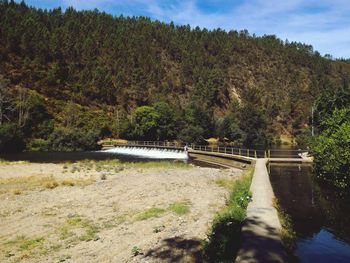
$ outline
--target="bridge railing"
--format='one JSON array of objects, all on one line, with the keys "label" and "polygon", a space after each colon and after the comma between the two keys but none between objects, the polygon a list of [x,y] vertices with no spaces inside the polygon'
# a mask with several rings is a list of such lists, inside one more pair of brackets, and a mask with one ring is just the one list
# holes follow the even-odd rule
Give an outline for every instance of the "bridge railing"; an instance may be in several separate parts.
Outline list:
[{"label": "bridge railing", "polygon": [[182,148],[186,145],[183,143],[176,142],[162,141],[129,141],[125,144],[128,145],[145,146],[163,147],[178,148]]},{"label": "bridge railing", "polygon": [[[201,145],[191,144],[187,146],[193,150],[206,152],[221,153],[231,155],[235,155],[256,158],[300,158],[300,154],[308,150],[297,149],[299,150],[291,149],[254,149],[233,147],[219,146]],[[123,145],[136,146],[141,146],[165,148],[184,148],[185,144],[186,143],[163,141],[128,141],[124,143],[119,143],[115,145],[121,146]]]},{"label": "bridge railing", "polygon": [[244,148],[227,147],[219,146],[208,146],[196,145],[192,144],[191,146],[190,144],[190,148],[197,151],[211,152],[216,153],[221,153],[231,155],[235,155],[248,157],[257,158],[267,158],[267,156],[268,152],[264,150],[260,150]]}]

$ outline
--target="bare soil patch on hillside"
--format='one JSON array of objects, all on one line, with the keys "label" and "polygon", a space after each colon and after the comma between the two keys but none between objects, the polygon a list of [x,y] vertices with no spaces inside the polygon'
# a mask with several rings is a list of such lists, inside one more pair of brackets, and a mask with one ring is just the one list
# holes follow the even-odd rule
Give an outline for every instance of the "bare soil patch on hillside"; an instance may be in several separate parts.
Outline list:
[{"label": "bare soil patch on hillside", "polygon": [[180,165],[159,167],[145,166],[128,166],[111,163],[100,163],[85,162],[78,164],[33,164],[23,163],[0,165],[0,262],[193,262],[200,257],[202,246],[215,215],[224,205],[229,191],[227,185],[241,175],[241,171],[233,169],[225,170]]}]

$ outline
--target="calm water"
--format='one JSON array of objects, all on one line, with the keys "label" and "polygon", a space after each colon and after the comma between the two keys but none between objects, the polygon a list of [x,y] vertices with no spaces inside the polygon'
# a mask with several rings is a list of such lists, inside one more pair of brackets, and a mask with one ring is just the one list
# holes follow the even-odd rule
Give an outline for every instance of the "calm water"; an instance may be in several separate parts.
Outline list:
[{"label": "calm water", "polygon": [[314,179],[311,167],[307,166],[278,166],[270,165],[270,178],[276,197],[278,198],[282,208],[291,216],[294,229],[297,234],[297,245],[295,253],[300,262],[306,262],[331,263],[336,262],[345,263],[350,263],[350,194],[339,191],[319,183]]},{"label": "calm water", "polygon": [[21,161],[21,160],[39,163],[53,163],[74,162],[84,160],[100,160],[117,159],[123,162],[129,162],[168,161],[179,161],[193,164],[201,167],[220,168],[220,165],[211,164],[198,160],[190,158],[187,160],[157,159],[153,159],[135,156],[104,152],[92,151],[90,152],[24,152],[20,153],[0,154],[0,159],[3,159],[11,161]]},{"label": "calm water", "polygon": [[104,152],[92,151],[90,152],[24,152],[20,153],[0,154],[0,158],[11,161],[18,161],[23,160],[32,162],[49,163],[75,162],[82,160],[101,160],[114,159],[118,159],[122,161],[146,161],[150,159],[141,158],[136,156],[124,155],[110,153]]}]

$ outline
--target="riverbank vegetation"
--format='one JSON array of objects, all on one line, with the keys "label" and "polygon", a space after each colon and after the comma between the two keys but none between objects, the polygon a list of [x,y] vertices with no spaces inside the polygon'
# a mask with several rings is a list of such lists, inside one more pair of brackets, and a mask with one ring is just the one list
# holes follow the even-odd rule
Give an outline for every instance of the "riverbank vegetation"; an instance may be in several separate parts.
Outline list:
[{"label": "riverbank vegetation", "polygon": [[316,176],[320,179],[340,188],[346,189],[350,189],[350,104],[350,86],[349,82],[344,82],[343,86],[337,89],[331,87],[323,91],[316,103],[316,119],[318,134],[311,142],[311,151],[314,158],[314,163],[316,170]]},{"label": "riverbank vegetation", "polygon": [[240,245],[241,239],[241,229],[245,220],[247,207],[251,199],[252,195],[249,189],[251,184],[253,169],[249,169],[242,177],[232,182],[231,187],[231,192],[226,204],[226,206],[223,211],[219,212],[214,219],[210,234],[209,233],[208,241],[205,245],[204,250],[204,259],[208,262],[230,262],[234,261]]},{"label": "riverbank vegetation", "polygon": [[77,11],[72,8],[47,10],[30,8],[23,2],[0,0],[0,151],[31,150],[92,150],[97,148],[96,140],[106,137],[146,140],[179,139],[188,142],[200,142],[209,137],[226,138],[237,143],[249,144],[280,142],[281,136],[293,139],[308,132],[310,108],[317,95],[330,83],[340,84],[350,76],[350,63],[345,60],[332,60],[330,55],[323,57],[309,45],[281,40],[274,35],[256,36],[246,30],[238,31],[211,30],[192,28],[188,25],[176,26],[172,23],[168,24],[142,17],[116,17],[96,11]]}]

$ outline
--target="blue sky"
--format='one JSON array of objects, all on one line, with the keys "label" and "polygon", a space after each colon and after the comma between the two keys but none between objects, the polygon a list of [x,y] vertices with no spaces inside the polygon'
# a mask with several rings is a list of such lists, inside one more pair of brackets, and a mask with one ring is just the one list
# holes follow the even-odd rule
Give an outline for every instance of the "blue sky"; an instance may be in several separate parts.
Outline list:
[{"label": "blue sky", "polygon": [[147,16],[161,21],[168,22],[172,21],[176,24],[189,24],[193,27],[197,26],[211,29],[219,27],[226,30],[236,30],[247,29],[252,34],[260,35],[267,34],[274,34],[283,40],[296,41],[310,44],[323,55],[328,53],[338,58],[350,58],[350,0],[225,0],[187,0],[181,1],[175,0],[59,0],[26,0],[27,4],[37,7],[49,9],[60,6],[64,9],[69,6],[79,9],[98,9],[114,15],[124,15]]}]

